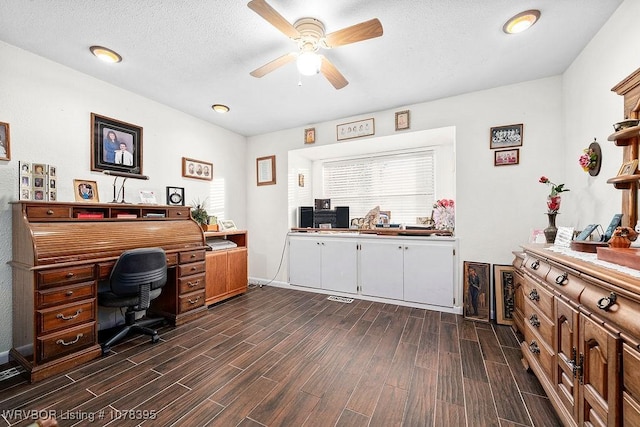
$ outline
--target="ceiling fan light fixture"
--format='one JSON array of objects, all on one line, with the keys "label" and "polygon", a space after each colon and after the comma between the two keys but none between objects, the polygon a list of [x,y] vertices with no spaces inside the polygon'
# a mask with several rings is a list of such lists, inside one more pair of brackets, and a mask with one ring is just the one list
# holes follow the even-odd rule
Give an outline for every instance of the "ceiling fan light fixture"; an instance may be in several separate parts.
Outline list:
[{"label": "ceiling fan light fixture", "polygon": [[319,73],[321,65],[321,58],[316,52],[307,51],[299,54],[297,60],[297,67],[300,74],[307,76],[312,76]]},{"label": "ceiling fan light fixture", "polygon": [[230,109],[228,106],[221,104],[214,104],[213,106],[212,104],[212,109],[218,113],[224,114],[230,111]]},{"label": "ceiling fan light fixture", "polygon": [[94,56],[105,62],[112,63],[118,63],[122,61],[122,57],[116,52],[110,49],[100,46],[90,46],[90,50]]},{"label": "ceiling fan light fixture", "polygon": [[503,27],[503,31],[508,34],[514,34],[522,32],[526,30],[535,24],[538,20],[540,16],[540,10],[528,10],[518,14],[513,17],[506,22]]}]

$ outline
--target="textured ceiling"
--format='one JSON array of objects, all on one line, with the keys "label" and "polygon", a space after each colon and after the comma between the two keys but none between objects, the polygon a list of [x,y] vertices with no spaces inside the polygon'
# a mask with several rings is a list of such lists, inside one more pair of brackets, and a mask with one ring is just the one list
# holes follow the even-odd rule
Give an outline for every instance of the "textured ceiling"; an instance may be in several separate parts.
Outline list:
[{"label": "textured ceiling", "polygon": [[[250,71],[296,48],[294,43],[246,6],[248,0],[91,0],[0,0],[0,40],[34,53],[243,135],[249,136],[423,102],[474,91],[560,74],[565,70],[623,0],[267,0],[269,4],[291,23],[302,17],[314,17],[323,22],[328,33],[377,17],[385,30],[381,37],[323,52],[339,69],[350,83],[344,89],[336,90],[321,75],[300,78],[293,62],[259,79],[249,76]],[[507,37],[501,30],[506,19],[531,7],[542,10],[541,20],[527,32]],[[101,45],[116,50],[124,59],[119,65],[107,65],[95,59],[87,48],[92,45]],[[214,113],[209,106],[215,103],[229,104],[231,112],[225,115]]]}]

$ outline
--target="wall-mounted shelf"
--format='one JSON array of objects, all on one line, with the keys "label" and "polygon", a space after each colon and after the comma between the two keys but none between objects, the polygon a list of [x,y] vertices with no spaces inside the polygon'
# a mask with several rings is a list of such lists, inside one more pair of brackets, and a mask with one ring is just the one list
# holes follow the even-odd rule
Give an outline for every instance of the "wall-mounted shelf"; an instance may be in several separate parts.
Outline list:
[{"label": "wall-mounted shelf", "polygon": [[633,143],[633,138],[640,135],[640,126],[634,126],[616,132],[610,135],[607,139],[614,142],[616,146],[625,146],[629,145]]},{"label": "wall-mounted shelf", "polygon": [[635,175],[616,176],[618,177],[611,178],[607,180],[607,183],[613,184],[616,189],[630,189],[632,184],[637,184],[640,180],[640,175],[634,174]]}]

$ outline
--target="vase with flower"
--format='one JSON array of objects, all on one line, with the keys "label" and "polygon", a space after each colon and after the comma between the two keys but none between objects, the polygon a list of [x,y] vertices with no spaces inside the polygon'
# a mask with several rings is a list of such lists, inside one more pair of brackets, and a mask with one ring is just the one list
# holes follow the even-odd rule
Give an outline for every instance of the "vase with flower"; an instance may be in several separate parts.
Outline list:
[{"label": "vase with flower", "polygon": [[548,226],[544,231],[545,237],[547,243],[554,243],[557,232],[557,228],[555,224],[556,216],[557,215],[561,205],[561,197],[560,193],[565,192],[570,190],[564,187],[564,184],[556,184],[550,181],[545,175],[539,178],[539,182],[550,186],[551,190],[547,198],[547,206]]}]

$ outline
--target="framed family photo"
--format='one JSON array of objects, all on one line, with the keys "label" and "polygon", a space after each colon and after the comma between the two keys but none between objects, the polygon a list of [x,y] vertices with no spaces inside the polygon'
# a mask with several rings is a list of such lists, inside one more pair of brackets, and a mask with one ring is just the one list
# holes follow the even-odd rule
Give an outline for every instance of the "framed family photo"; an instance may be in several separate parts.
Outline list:
[{"label": "framed family photo", "polygon": [[373,118],[367,119],[353,122],[337,125],[337,141],[360,137],[374,135],[375,133],[375,123]]},{"label": "framed family photo", "polygon": [[463,265],[464,275],[464,289],[463,302],[464,317],[470,320],[485,322],[489,322],[490,318],[491,287],[490,278],[490,264],[477,262],[464,261]]},{"label": "framed family photo", "polygon": [[143,128],[138,126],[95,114],[91,112],[91,171],[103,171],[108,170],[142,175],[142,154]]},{"label": "framed family photo", "polygon": [[183,157],[182,160],[182,175],[183,177],[199,179],[206,180],[213,180],[213,167],[212,163],[194,159]]},{"label": "framed family photo", "polygon": [[75,179],[74,182],[74,192],[76,201],[95,202],[99,202],[99,197],[97,183],[96,181],[80,180]]},{"label": "framed family photo", "polygon": [[513,325],[513,313],[515,306],[515,270],[513,266],[509,265],[494,265],[494,284],[496,304],[496,323],[503,325]]},{"label": "framed family photo", "polygon": [[490,149],[499,149],[513,147],[522,146],[523,142],[523,124],[512,124],[514,125],[509,125],[494,127],[490,127]]},{"label": "framed family photo", "polygon": [[10,136],[9,123],[0,122],[0,160],[10,160]]}]

